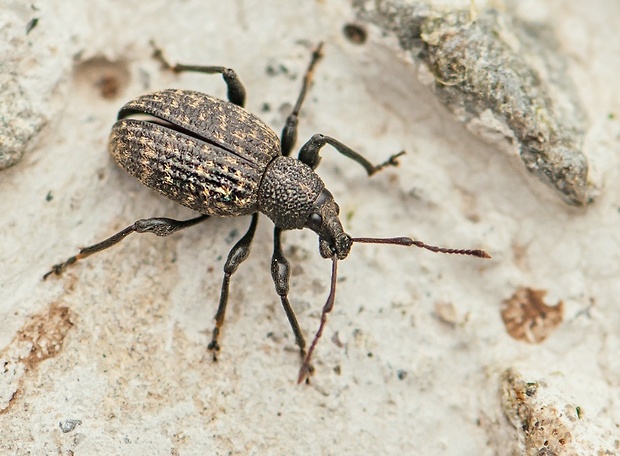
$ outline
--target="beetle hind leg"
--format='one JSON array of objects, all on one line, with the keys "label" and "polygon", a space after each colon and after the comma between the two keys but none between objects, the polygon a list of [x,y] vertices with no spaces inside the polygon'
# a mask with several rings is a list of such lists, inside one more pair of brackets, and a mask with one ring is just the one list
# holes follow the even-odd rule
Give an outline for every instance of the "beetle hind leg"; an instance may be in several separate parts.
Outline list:
[{"label": "beetle hind leg", "polygon": [[161,236],[167,236],[180,230],[194,225],[201,222],[210,217],[206,214],[195,218],[181,221],[168,218],[160,217],[145,219],[141,219],[110,237],[99,243],[80,249],[79,253],[69,258],[64,262],[55,265],[43,276],[43,280],[47,279],[51,274],[60,275],[71,265],[84,258],[113,246],[120,242],[132,233],[145,233],[149,232]]},{"label": "beetle hind leg", "polygon": [[227,97],[230,102],[241,107],[245,106],[246,91],[238,76],[234,70],[223,66],[207,66],[180,64],[172,64],[165,58],[161,49],[156,46],[154,42],[150,42],[154,49],[153,57],[161,62],[164,68],[176,73],[185,72],[196,72],[210,74],[221,74],[227,86]]},{"label": "beetle hind leg", "polygon": [[218,338],[224,322],[229,292],[230,280],[231,276],[235,273],[241,263],[249,256],[251,244],[255,233],[258,219],[258,213],[253,213],[251,223],[245,235],[233,246],[228,255],[224,268],[224,278],[223,278],[219,304],[215,317],[215,325],[211,342],[209,344],[207,348],[213,352],[213,359],[217,361],[217,353],[220,349]]}]

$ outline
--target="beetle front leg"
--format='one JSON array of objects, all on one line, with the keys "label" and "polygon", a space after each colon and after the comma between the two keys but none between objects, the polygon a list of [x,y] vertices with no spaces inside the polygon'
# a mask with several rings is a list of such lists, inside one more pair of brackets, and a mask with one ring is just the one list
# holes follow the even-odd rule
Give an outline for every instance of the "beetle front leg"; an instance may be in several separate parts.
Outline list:
[{"label": "beetle front leg", "polygon": [[218,341],[219,334],[224,321],[229,292],[230,278],[235,273],[239,265],[249,256],[251,244],[256,230],[259,213],[253,214],[251,223],[246,233],[233,247],[229,253],[228,257],[224,266],[224,276],[222,284],[219,305],[215,317],[216,324],[213,330],[213,334],[212,339],[207,348],[213,351],[213,359],[217,360],[216,352],[220,349]]},{"label": "beetle front leg", "polygon": [[347,146],[333,138],[320,134],[315,134],[311,139],[302,146],[298,156],[299,160],[316,170],[321,158],[319,154],[321,148],[327,144],[331,145],[343,155],[353,160],[363,166],[369,176],[370,176],[387,166],[398,166],[397,158],[405,153],[404,151],[392,155],[384,162],[378,165],[374,165],[358,153],[354,151]]},{"label": "beetle front leg", "polygon": [[69,258],[65,262],[54,265],[43,277],[43,281],[52,274],[59,275],[69,266],[84,258],[113,246],[120,242],[132,233],[152,233],[158,236],[167,236],[180,230],[194,225],[201,222],[210,217],[209,215],[202,215],[192,219],[181,221],[173,219],[160,217],[145,219],[141,219],[117,233],[101,242],[81,249],[78,254]]},{"label": "beetle front leg", "polygon": [[230,102],[241,107],[244,107],[246,95],[245,89],[238,76],[234,70],[223,66],[204,66],[179,64],[171,65],[163,55],[163,52],[152,43],[151,44],[154,48],[154,52],[153,57],[160,61],[165,68],[176,73],[185,72],[183,71],[211,74],[221,74],[227,86],[227,97]]},{"label": "beetle front leg", "polygon": [[276,227],[274,230],[274,250],[272,258],[271,269],[272,278],[277,292],[281,299],[281,302],[295,337],[296,343],[300,350],[300,356],[303,362],[306,357],[306,342],[294,312],[288,299],[290,272],[290,266],[283,253],[281,243],[281,236],[282,230]]}]

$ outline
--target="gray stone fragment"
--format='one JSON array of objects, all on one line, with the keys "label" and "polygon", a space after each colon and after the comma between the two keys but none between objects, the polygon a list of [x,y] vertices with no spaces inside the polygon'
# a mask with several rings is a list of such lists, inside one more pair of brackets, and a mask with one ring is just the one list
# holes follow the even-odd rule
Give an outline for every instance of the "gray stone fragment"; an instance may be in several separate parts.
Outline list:
[{"label": "gray stone fragment", "polygon": [[424,63],[437,96],[459,120],[467,124],[468,128],[479,136],[518,154],[528,170],[544,182],[557,190],[567,203],[582,206],[592,202],[594,193],[588,179],[588,162],[582,150],[586,119],[572,82],[566,75],[566,66],[560,55],[552,33],[544,27],[527,23],[506,13],[491,9],[481,11],[467,10],[434,10],[426,3],[397,0],[352,0],[360,20],[375,24],[384,30],[395,34],[402,48]]}]

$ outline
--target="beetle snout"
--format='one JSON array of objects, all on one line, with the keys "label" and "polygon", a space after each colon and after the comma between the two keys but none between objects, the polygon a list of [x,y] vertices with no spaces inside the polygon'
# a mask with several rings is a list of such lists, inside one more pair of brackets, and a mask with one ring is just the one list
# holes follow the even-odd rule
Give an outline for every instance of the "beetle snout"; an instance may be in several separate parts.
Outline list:
[{"label": "beetle snout", "polygon": [[309,214],[304,227],[309,228],[319,235],[319,250],[322,257],[326,258],[330,258],[335,254],[339,259],[343,259],[347,257],[351,247],[352,243],[350,236],[345,233],[338,217],[340,210],[331,193],[325,187],[319,195],[314,203],[313,207]]},{"label": "beetle snout", "polygon": [[342,231],[339,236],[334,239],[329,241],[323,238],[319,238],[319,249],[320,253],[323,258],[331,258],[335,254],[340,261],[346,258],[350,252],[353,243],[351,237]]}]

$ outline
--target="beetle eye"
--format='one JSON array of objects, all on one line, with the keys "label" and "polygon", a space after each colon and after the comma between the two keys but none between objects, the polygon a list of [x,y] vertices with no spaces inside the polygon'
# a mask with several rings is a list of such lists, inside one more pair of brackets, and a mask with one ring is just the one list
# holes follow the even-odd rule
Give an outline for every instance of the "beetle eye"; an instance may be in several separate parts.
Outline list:
[{"label": "beetle eye", "polygon": [[308,218],[306,224],[306,226],[314,231],[318,231],[319,230],[321,226],[323,221],[321,215],[317,213],[311,213]]}]

